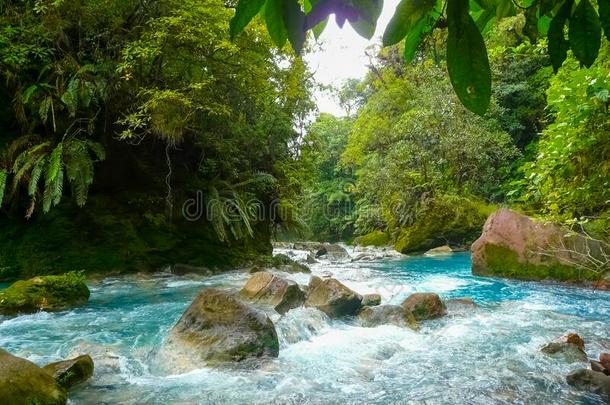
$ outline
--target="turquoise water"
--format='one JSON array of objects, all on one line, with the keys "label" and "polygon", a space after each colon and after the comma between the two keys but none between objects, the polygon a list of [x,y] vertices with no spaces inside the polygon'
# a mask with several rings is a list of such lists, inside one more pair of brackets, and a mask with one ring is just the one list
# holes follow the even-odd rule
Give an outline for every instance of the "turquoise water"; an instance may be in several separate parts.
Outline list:
[{"label": "turquoise water", "polygon": [[[610,293],[558,286],[474,277],[470,272],[470,257],[465,253],[443,258],[419,258],[338,264],[323,263],[313,266],[313,273],[329,273],[360,293],[379,292],[385,303],[399,303],[413,291],[435,291],[445,298],[470,296],[481,305],[481,309],[450,313],[448,317],[425,323],[419,332],[392,326],[361,328],[351,320],[332,321],[315,309],[295,309],[284,316],[272,315],[281,343],[280,358],[263,364],[258,370],[228,369],[201,369],[184,374],[174,373],[157,353],[169,331],[199,290],[211,286],[237,291],[247,279],[247,274],[235,272],[209,278],[173,277],[161,274],[146,278],[132,277],[107,279],[91,285],[91,300],[86,307],[55,314],[41,313],[13,318],[0,318],[0,347],[40,364],[83,353],[91,353],[96,363],[95,377],[71,393],[71,402],[75,404],[328,404],[351,403],[388,404],[420,403],[437,404],[538,404],[559,403],[602,404],[602,398],[573,391],[565,383],[565,375],[575,368],[586,367],[585,363],[570,364],[542,355],[538,350],[541,345],[569,331],[576,331],[586,340],[588,356],[596,358],[601,351],[610,351]],[[307,283],[309,275],[287,275],[300,283]]]}]

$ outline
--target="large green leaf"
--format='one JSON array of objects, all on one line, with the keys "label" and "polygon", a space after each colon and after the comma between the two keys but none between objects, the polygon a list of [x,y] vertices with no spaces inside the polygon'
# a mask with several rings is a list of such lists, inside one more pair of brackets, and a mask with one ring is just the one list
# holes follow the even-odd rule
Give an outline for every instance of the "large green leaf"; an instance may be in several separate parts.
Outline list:
[{"label": "large green leaf", "polygon": [[306,38],[305,25],[305,15],[301,8],[300,3],[296,0],[283,0],[283,17],[288,38],[294,50],[297,54],[301,53]]},{"label": "large green leaf", "polygon": [[381,13],[383,6],[383,0],[353,0],[352,4],[358,13],[358,19],[355,21],[350,21],[350,24],[358,34],[370,40],[374,36],[378,19]]},{"label": "large green leaf", "polygon": [[432,10],[435,5],[435,0],[402,0],[399,4],[384,33],[383,38],[383,45],[386,46],[393,45],[399,42],[408,34],[410,30],[428,11]]},{"label": "large green leaf", "polygon": [[610,0],[598,0],[599,20],[600,18],[601,25],[604,31],[605,36],[610,42]]},{"label": "large green leaf", "polygon": [[569,21],[569,32],[568,34],[570,45],[575,57],[585,66],[589,67],[595,62],[601,45],[601,27],[598,15],[589,0],[581,0]]},{"label": "large green leaf", "polygon": [[425,16],[417,22],[409,32],[405,40],[404,56],[406,63],[412,63],[419,45],[423,37],[433,29],[440,15],[436,11]]},{"label": "large green leaf", "polygon": [[564,30],[565,24],[571,13],[573,2],[573,0],[566,0],[557,13],[551,21],[547,34],[549,55],[554,69],[556,71],[561,67],[567,56],[567,52],[569,48],[569,44],[565,37]]},{"label": "large green leaf", "polygon": [[305,29],[311,29],[314,35],[314,39],[318,39],[323,32],[327,25],[329,20],[328,16],[325,17],[314,26],[312,27],[308,27],[309,21],[309,15],[313,9],[314,6],[320,2],[320,0],[304,0],[304,9],[306,16]]},{"label": "large green leaf", "polygon": [[283,4],[283,0],[267,0],[264,9],[264,17],[268,31],[273,42],[280,48],[281,48],[285,45],[288,38],[288,33],[284,21]]},{"label": "large green leaf", "polygon": [[491,72],[484,40],[470,14],[467,0],[449,0],[447,7],[448,28],[447,51],[447,62],[450,79],[454,89],[460,100],[465,107],[476,114],[483,115],[487,110],[491,97]]},{"label": "large green leaf", "polygon": [[499,0],[496,9],[496,18],[499,20],[506,17],[510,16],[515,15],[515,9],[512,1],[510,0]]},{"label": "large green leaf", "polygon": [[230,22],[230,33],[232,38],[239,34],[259,12],[265,3],[266,0],[240,0],[237,6],[235,15]]}]

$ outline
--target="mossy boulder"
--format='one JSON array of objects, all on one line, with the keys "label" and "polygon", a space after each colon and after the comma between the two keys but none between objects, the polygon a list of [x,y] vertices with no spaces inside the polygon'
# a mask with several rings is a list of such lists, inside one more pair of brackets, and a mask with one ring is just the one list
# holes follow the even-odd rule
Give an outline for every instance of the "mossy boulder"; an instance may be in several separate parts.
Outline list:
[{"label": "mossy boulder", "polygon": [[397,251],[403,253],[421,253],[442,245],[461,246],[469,246],[480,235],[481,229],[487,217],[495,208],[481,202],[461,197],[444,196],[435,199],[420,209],[417,213],[416,219],[411,226],[401,228],[396,239],[394,246]]},{"label": "mossy boulder", "polygon": [[441,317],[447,314],[446,307],[445,305],[438,295],[434,293],[414,293],[404,300],[401,306],[408,311],[411,312],[417,321],[433,319]]},{"label": "mossy boulder", "polygon": [[206,289],[199,294],[187,309],[171,331],[162,353],[169,362],[173,362],[175,366],[183,370],[194,369],[202,366],[236,362],[267,357],[277,357],[279,353],[279,343],[276,331],[272,322],[266,314],[244,303],[231,294],[215,289]]},{"label": "mossy boulder", "polygon": [[75,272],[62,275],[52,276],[42,276],[16,282],[6,289],[0,292],[0,314],[7,315],[13,315],[21,313],[33,313],[41,310],[46,311],[58,311],[86,304],[90,296],[90,292],[85,282],[85,277],[80,273]]},{"label": "mossy boulder", "polygon": [[93,375],[94,369],[94,364],[92,358],[88,355],[82,355],[75,358],[67,360],[51,363],[43,367],[44,370],[54,377],[57,382],[63,387],[67,389],[87,380]]},{"label": "mossy boulder", "polygon": [[317,308],[325,313],[332,318],[338,318],[344,316],[357,315],[362,306],[362,296],[347,287],[334,278],[322,279],[313,275],[310,281],[308,288],[308,295],[304,306]]},{"label": "mossy boulder", "polygon": [[67,403],[67,393],[50,374],[30,361],[14,356],[4,350],[0,349],[0,404],[15,405],[62,405]]},{"label": "mossy boulder", "polygon": [[601,275],[588,269],[585,262],[581,262],[587,255],[602,256],[603,245],[574,232],[567,232],[555,223],[538,221],[508,209],[499,209],[487,219],[481,236],[472,246],[472,272],[477,275],[494,276],[531,280],[540,280],[547,279],[559,281],[581,282],[598,280]]},{"label": "mossy boulder", "polygon": [[390,242],[390,236],[386,233],[380,230],[376,230],[369,233],[355,238],[355,243],[362,246],[373,246],[378,247],[387,246]]},{"label": "mossy boulder", "polygon": [[364,294],[362,300],[362,305],[365,306],[377,306],[381,304],[382,299],[381,295],[376,293],[371,293],[373,294]]},{"label": "mossy boulder", "polygon": [[418,329],[417,321],[412,313],[401,306],[395,305],[379,305],[381,306],[369,307],[364,307],[359,313],[358,318],[362,326],[367,327],[375,327],[381,325],[389,324],[404,327],[408,327],[415,330]]},{"label": "mossy boulder", "polygon": [[294,281],[285,279],[268,272],[258,272],[252,276],[241,290],[240,295],[252,302],[272,305],[278,313],[283,314],[294,308],[302,306],[305,300],[305,294]]}]

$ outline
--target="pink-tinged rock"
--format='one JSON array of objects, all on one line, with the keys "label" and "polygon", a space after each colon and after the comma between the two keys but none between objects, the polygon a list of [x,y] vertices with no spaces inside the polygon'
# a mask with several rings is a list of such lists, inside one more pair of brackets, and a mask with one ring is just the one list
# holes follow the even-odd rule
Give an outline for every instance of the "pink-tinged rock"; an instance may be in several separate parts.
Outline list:
[{"label": "pink-tinged rock", "polygon": [[548,222],[536,221],[531,218],[508,209],[499,209],[488,218],[484,226],[482,235],[472,246],[472,273],[479,275],[498,276],[532,280],[551,279],[562,281],[593,281],[601,276],[597,273],[589,271],[578,265],[585,259],[583,254],[601,255],[602,245],[577,233],[568,233],[556,224]]}]

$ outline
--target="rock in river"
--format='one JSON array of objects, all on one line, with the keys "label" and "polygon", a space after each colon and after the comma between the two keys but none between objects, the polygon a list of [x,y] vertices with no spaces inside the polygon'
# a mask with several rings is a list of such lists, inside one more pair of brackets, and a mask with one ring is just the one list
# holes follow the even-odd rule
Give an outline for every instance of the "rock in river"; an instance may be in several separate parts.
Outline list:
[{"label": "rock in river", "polygon": [[374,293],[370,294],[365,294],[363,295],[362,304],[364,306],[376,306],[381,304],[381,298],[380,294]]},{"label": "rock in river", "polygon": [[197,296],[173,328],[162,353],[176,363],[176,369],[193,369],[203,365],[215,365],[228,362],[237,362],[252,358],[271,357],[277,357],[279,353],[279,344],[277,335],[274,325],[266,314],[242,302],[231,294],[214,289],[205,289]]},{"label": "rock in river", "polygon": [[85,282],[85,278],[77,273],[68,273],[64,275],[45,276],[35,277],[31,279],[18,281],[6,289],[0,292],[0,314],[5,315],[13,315],[21,313],[33,313],[41,310],[46,311],[60,311],[72,307],[86,304],[89,298],[90,292]]},{"label": "rock in river", "polygon": [[411,312],[418,321],[438,318],[443,316],[447,313],[445,305],[437,294],[433,293],[414,293],[407,298],[401,305],[402,307]]},{"label": "rock in river", "polygon": [[319,309],[328,315],[333,318],[349,315],[356,315],[362,306],[362,296],[347,287],[334,278],[322,279],[313,275],[310,281],[308,289],[308,296],[306,300],[305,305],[309,307],[314,307]]},{"label": "rock in river", "polygon": [[43,404],[48,405],[61,405],[67,403],[67,393],[50,374],[30,361],[14,356],[4,350],[0,349],[0,404],[21,405]]},{"label": "rock in river", "polygon": [[608,396],[608,400],[610,400],[610,376],[608,376],[603,373],[587,369],[578,369],[567,375],[566,380],[572,386],[580,390]]},{"label": "rock in river", "polygon": [[92,358],[88,355],[82,355],[75,358],[67,360],[51,363],[43,367],[44,370],[51,374],[60,385],[65,388],[68,389],[77,384],[86,381],[93,375],[94,365]]},{"label": "rock in river", "polygon": [[413,314],[401,306],[395,305],[380,305],[382,306],[368,307],[364,307],[359,314],[358,317],[363,327],[375,327],[380,325],[389,324],[416,329],[418,328],[417,322]]},{"label": "rock in river", "polygon": [[541,351],[546,354],[555,357],[560,357],[569,362],[587,362],[588,358],[584,348],[584,342],[582,338],[575,333],[570,333],[552,342],[550,342],[541,347]]},{"label": "rock in river", "polygon": [[305,294],[294,281],[288,280],[277,276],[269,272],[258,272],[251,277],[241,291],[242,296],[255,303],[271,304],[278,313],[283,314],[292,309],[302,306],[305,300]]}]

